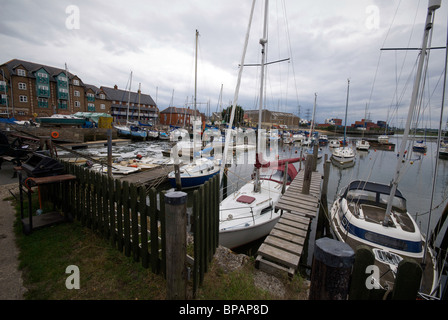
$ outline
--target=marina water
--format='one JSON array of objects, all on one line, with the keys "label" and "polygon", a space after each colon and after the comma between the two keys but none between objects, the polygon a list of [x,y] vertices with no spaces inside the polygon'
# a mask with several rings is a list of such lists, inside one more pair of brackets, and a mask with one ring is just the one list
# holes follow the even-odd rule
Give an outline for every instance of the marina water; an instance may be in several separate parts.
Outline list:
[{"label": "marina water", "polygon": [[[448,159],[439,159],[436,185],[434,189],[432,214],[430,219],[431,193],[437,155],[437,144],[434,138],[426,142],[428,151],[424,154],[415,152],[411,154],[412,164],[406,164],[403,176],[398,187],[407,200],[407,208],[425,235],[427,231],[428,223],[430,224],[430,232],[434,229],[447,203],[448,193]],[[351,181],[357,179],[362,179],[374,182],[389,183],[392,179],[395,171],[397,160],[397,151],[401,142],[401,138],[398,134],[390,137],[389,143],[395,143],[395,151],[377,150],[371,146],[370,151],[362,151],[356,150],[356,158],[353,166],[346,168],[341,168],[332,163],[329,178],[327,200],[329,210],[338,193]],[[113,146],[112,154],[116,157],[121,157],[125,159],[132,159],[139,155],[159,158],[163,157],[162,150],[172,147],[171,141],[156,141],[134,142],[129,144]],[[233,164],[229,167],[228,178],[228,195],[238,189],[250,180],[253,169],[254,150],[249,150],[241,154],[238,160],[234,158]],[[279,142],[278,151],[280,159],[296,157],[302,155],[306,157],[306,149],[302,148],[300,144],[284,144]],[[312,253],[317,220],[313,219],[309,242],[307,265],[311,266]],[[323,157],[317,162],[317,170],[323,174],[323,164],[326,153],[331,158],[331,147],[321,145]],[[107,156],[107,147],[95,149],[91,148],[83,150],[92,156]],[[255,254],[260,242],[244,248],[248,254]],[[159,186],[159,190],[171,189],[171,185],[167,183]],[[355,142],[357,138],[349,138],[349,143],[355,150]],[[304,168],[304,164],[296,163],[296,168]],[[444,234],[446,230],[442,230],[440,234]],[[192,193],[191,189],[186,193]]]}]

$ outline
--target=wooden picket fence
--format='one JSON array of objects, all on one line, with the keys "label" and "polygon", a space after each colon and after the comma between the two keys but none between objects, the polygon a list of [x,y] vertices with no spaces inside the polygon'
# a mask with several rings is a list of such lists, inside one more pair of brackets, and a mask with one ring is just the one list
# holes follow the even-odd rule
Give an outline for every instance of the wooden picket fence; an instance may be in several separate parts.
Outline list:
[{"label": "wooden picket fence", "polygon": [[[145,186],[136,186],[127,182],[111,178],[106,175],[77,165],[64,162],[67,173],[75,175],[77,179],[68,183],[69,205],[71,215],[85,226],[91,229],[110,241],[110,244],[129,257],[133,257],[134,261],[139,262],[146,268],[151,268],[152,272],[165,274],[166,253],[165,246],[165,209],[164,192],[159,192],[153,187],[148,192]],[[202,282],[218,245],[219,211],[219,177],[215,176],[193,192],[192,230],[194,235],[194,259],[192,273],[194,293]]]}]

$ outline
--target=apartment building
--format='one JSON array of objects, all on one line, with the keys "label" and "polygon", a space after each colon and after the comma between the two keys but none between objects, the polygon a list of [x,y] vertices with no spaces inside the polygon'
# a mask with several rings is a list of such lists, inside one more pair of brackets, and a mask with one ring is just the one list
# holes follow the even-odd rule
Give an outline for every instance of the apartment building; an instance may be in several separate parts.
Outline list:
[{"label": "apartment building", "polygon": [[[145,122],[156,123],[158,116],[158,108],[150,95],[130,92],[135,101],[129,101],[129,95],[125,95],[123,90],[117,88],[99,87],[85,83],[76,75],[64,69],[16,59],[14,59],[0,65],[0,113],[2,117],[14,117],[19,120],[27,120],[34,117],[50,116],[54,114],[72,114],[78,112],[98,112],[111,114],[118,123],[123,117],[123,108],[127,109],[128,101],[133,107],[129,109],[132,116],[128,117],[128,121],[139,120]],[[134,105],[141,101],[139,108],[142,116],[139,118],[137,113],[133,112]]]}]

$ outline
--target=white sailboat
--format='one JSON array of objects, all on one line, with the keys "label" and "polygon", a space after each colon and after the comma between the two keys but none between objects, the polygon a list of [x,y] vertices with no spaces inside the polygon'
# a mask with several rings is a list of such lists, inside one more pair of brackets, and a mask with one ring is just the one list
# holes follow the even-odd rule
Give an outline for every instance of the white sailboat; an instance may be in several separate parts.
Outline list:
[{"label": "white sailboat", "polygon": [[366,119],[365,121],[367,114],[367,104],[366,104],[364,120],[364,126],[362,132],[362,136],[361,140],[357,140],[356,143],[356,149],[358,150],[362,150],[366,151],[369,150],[370,146],[370,143],[366,140],[364,138],[364,132],[366,129]]},{"label": "white sailboat", "polygon": [[423,66],[427,58],[427,44],[430,32],[432,28],[435,10],[440,7],[441,0],[429,0],[428,12],[425,25],[424,37],[412,94],[406,125],[397,159],[396,170],[391,184],[376,183],[367,181],[352,181],[338,197],[331,208],[330,223],[338,239],[348,244],[355,250],[360,245],[366,245],[372,249],[375,257],[375,265],[379,268],[380,280],[374,285],[387,289],[392,289],[394,284],[398,265],[405,258],[412,259],[420,264],[423,270],[420,292],[426,295],[435,295],[437,288],[438,277],[437,264],[432,251],[417,224],[407,210],[406,201],[403,195],[397,188],[402,174],[403,158],[406,152],[412,118],[420,92]]},{"label": "white sailboat", "polygon": [[331,159],[340,165],[346,165],[350,163],[354,163],[355,159],[355,153],[353,149],[349,146],[347,146],[346,138],[347,120],[348,103],[349,95],[349,89],[350,81],[348,78],[347,95],[346,106],[345,119],[344,138],[342,146],[335,149],[333,149]]},{"label": "white sailboat", "polygon": [[131,138],[132,139],[142,140],[146,140],[147,134],[147,132],[139,127],[139,126],[134,125],[129,122],[129,116],[130,100],[131,92],[132,76],[132,72],[131,70],[130,79],[128,97],[127,109],[126,116],[126,124],[124,125],[114,125],[114,128],[117,129],[118,135]]},{"label": "white sailboat", "polygon": [[[261,135],[261,121],[259,121],[256,161],[252,180],[245,184],[242,188],[223,199],[220,205],[219,242],[223,247],[234,248],[258,239],[268,234],[280,217],[280,210],[275,210],[275,205],[281,196],[284,180],[287,188],[298,172],[292,163],[299,161],[301,158],[286,159],[263,164],[263,156],[260,152],[262,140]],[[265,0],[263,38],[259,40],[262,48],[259,105],[259,118],[260,120],[263,104],[264,76],[266,60],[265,49],[267,42],[267,34],[268,0]],[[254,9],[255,0],[254,0],[252,6],[242,59],[229,126],[231,128],[237,99],[242,70],[244,65],[245,52],[247,47],[248,37]],[[230,138],[230,130],[227,130],[226,145],[224,150],[222,167],[226,162],[226,156],[228,152],[228,145]]]}]

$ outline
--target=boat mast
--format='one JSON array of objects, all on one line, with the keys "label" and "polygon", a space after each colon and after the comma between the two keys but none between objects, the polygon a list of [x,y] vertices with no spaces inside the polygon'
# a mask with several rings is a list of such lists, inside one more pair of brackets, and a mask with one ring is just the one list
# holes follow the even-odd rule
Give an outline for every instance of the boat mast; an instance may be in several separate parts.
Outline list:
[{"label": "boat mast", "polygon": [[417,102],[422,75],[423,67],[427,53],[427,47],[429,35],[433,25],[435,11],[440,7],[441,0],[429,0],[428,9],[421,51],[419,59],[417,72],[414,83],[411,99],[411,101],[408,112],[407,120],[398,156],[396,169],[394,178],[392,182],[391,190],[385,216],[383,223],[384,226],[388,226],[389,223],[393,199],[397,189],[400,172],[402,165],[404,161],[403,158],[407,144],[412,118]]},{"label": "boat mast", "polygon": [[130,79],[129,90],[128,97],[127,112],[126,125],[128,125],[129,120],[129,116],[130,100],[131,92],[132,76],[132,72],[131,70]]},{"label": "boat mast", "polygon": [[[260,160],[259,153],[261,149],[261,135],[262,115],[262,111],[264,100],[263,101],[264,93],[264,76],[266,60],[266,52],[265,48],[268,41],[267,36],[267,25],[268,13],[269,1],[265,0],[265,5],[263,33],[263,37],[259,41],[261,48],[262,57],[261,58],[261,67],[260,82],[259,105],[258,133],[257,150],[257,155]],[[254,191],[259,193],[260,189],[260,169],[256,166],[256,177],[254,185]]]},{"label": "boat mast", "polygon": [[234,94],[230,118],[228,125],[228,128],[226,133],[225,142],[224,153],[222,157],[220,173],[220,184],[222,181],[223,174],[224,172],[224,168],[227,163],[227,156],[230,142],[231,138],[231,132],[232,126],[234,119],[236,106],[237,104],[242,74],[244,68],[244,64],[248,43],[253,16],[255,4],[255,0],[253,0],[247,29],[245,39],[245,41],[241,58],[240,67],[238,75],[237,82]]},{"label": "boat mast", "polygon": [[[310,141],[312,141],[312,137],[314,128],[315,114],[316,109],[317,93],[315,93],[315,97],[313,109],[312,123],[311,126],[310,135],[309,137]],[[311,143],[313,142],[309,142]]]},{"label": "boat mast", "polygon": [[138,121],[140,121],[140,104],[141,88],[141,83],[139,83],[138,98]]},{"label": "boat mast", "polygon": [[196,30],[196,39],[195,58],[195,85],[194,98],[194,102],[195,122],[197,119],[196,120],[197,115],[197,59],[198,45],[198,41],[199,33],[197,29]]},{"label": "boat mast", "polygon": [[345,116],[344,134],[343,146],[345,147],[346,145],[346,139],[347,121],[348,104],[349,98],[349,91],[350,79],[347,79],[348,84],[347,87],[346,107]]}]

